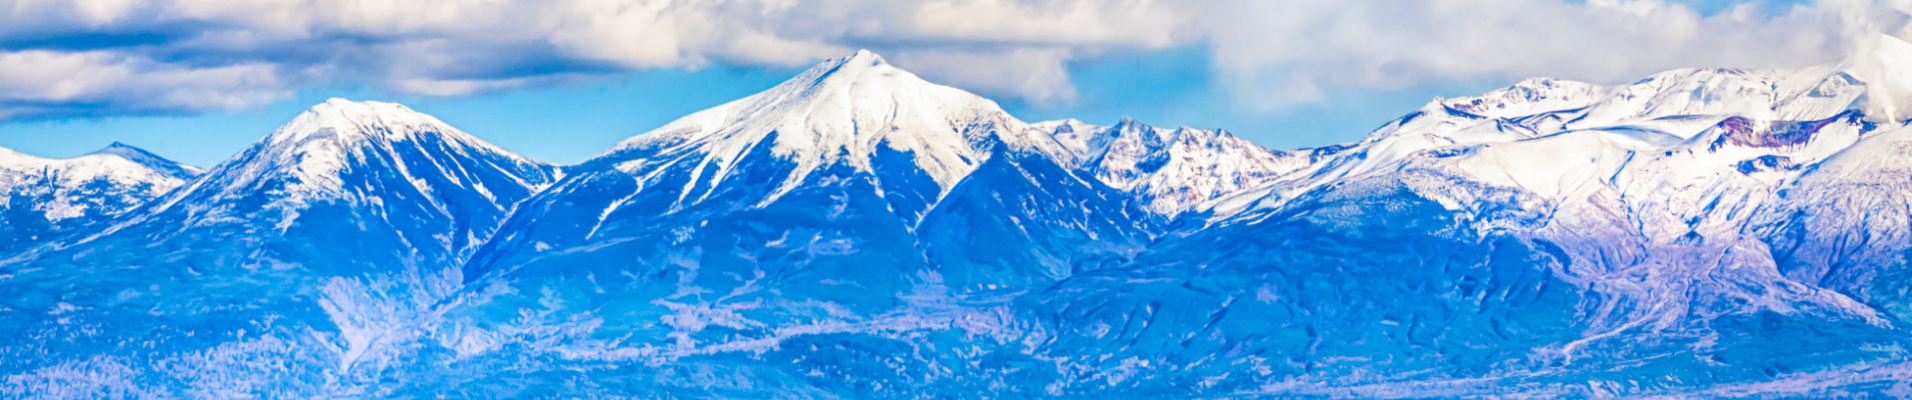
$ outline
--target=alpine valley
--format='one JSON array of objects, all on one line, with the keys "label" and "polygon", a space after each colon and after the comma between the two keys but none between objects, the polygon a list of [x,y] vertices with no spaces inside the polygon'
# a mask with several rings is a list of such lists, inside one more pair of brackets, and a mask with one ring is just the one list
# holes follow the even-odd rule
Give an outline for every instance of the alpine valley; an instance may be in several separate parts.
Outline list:
[{"label": "alpine valley", "polygon": [[958,398],[1823,397],[1912,396],[1912,44],[1882,35],[1842,64],[1786,70],[1677,69],[1617,87],[1535,78],[1477,97],[1435,100],[1347,145],[1272,151],[1220,130],[1017,120],[989,99],[919,79],[867,51],[827,61],[767,91],[684,117],[576,165],[554,166],[514,154],[399,104],[334,100],[319,104],[225,162],[204,171],[123,145],[67,160],[0,154],[0,398]]}]

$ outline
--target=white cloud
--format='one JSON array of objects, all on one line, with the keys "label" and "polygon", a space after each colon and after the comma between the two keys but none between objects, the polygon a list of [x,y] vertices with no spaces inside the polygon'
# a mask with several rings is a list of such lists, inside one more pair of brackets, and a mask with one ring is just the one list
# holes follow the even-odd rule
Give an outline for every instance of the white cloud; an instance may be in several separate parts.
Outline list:
[{"label": "white cloud", "polygon": [[[1402,88],[1460,80],[1511,79],[1540,75],[1603,82],[1623,82],[1660,70],[1688,66],[1757,67],[1793,66],[1836,61],[1856,39],[1874,31],[1901,34],[1912,0],[1826,0],[1789,9],[1743,5],[1710,17],[1662,0],[1178,0],[424,0],[400,1],[320,0],[0,0],[0,43],[37,43],[4,49],[8,57],[48,59],[0,78],[0,99],[55,108],[63,102],[129,110],[201,110],[260,102],[300,88],[365,84],[405,93],[451,96],[528,86],[583,76],[655,68],[697,68],[711,64],[797,66],[871,47],[930,79],[990,94],[1047,102],[1069,102],[1077,95],[1066,65],[1113,51],[1205,44],[1213,53],[1218,82],[1253,107],[1272,109],[1320,99],[1335,90]],[[128,37],[139,43],[99,44],[98,38]],[[167,95],[144,97],[110,95],[116,92]],[[44,67],[57,63],[77,64],[69,70]]]},{"label": "white cloud", "polygon": [[[242,64],[205,68],[196,68],[160,63],[145,59],[108,52],[61,52],[29,50],[14,52],[0,52],[0,100],[26,110],[70,109],[72,105],[112,104],[121,112],[197,111],[240,108],[257,105],[289,96],[290,92],[277,77],[274,66],[267,64]],[[10,117],[23,111],[0,108],[0,117]]]},{"label": "white cloud", "polygon": [[75,0],[70,3],[82,18],[94,25],[100,25],[114,22],[128,15],[141,4],[139,0]]},{"label": "white cloud", "polygon": [[1176,28],[1188,22],[1176,4],[1147,0],[1122,0],[1100,1],[1085,0],[1034,2],[1008,0],[933,0],[920,3],[911,14],[911,27],[920,35],[974,41],[989,41],[1054,45],[1146,47],[1166,47],[1176,44],[1173,35]]},{"label": "white cloud", "polygon": [[431,96],[459,96],[475,93],[522,87],[536,83],[540,79],[528,78],[518,78],[516,79],[482,80],[451,80],[411,79],[401,80],[394,83],[399,90],[409,93]]},{"label": "white cloud", "polygon": [[898,52],[892,58],[897,66],[916,73],[937,77],[939,82],[988,95],[1001,95],[1018,96],[1039,102],[1065,102],[1074,100],[1078,92],[1070,82],[1065,63],[1071,58],[1068,49],[1029,49],[1025,48],[1001,52],[972,52],[939,50]]},{"label": "white cloud", "polygon": [[[95,57],[114,52],[124,59],[170,59],[178,64],[126,63],[122,72],[143,67],[165,68],[170,75],[193,69],[220,71],[239,65],[279,67],[283,84],[292,87],[369,84],[411,94],[458,95],[536,84],[543,75],[572,73],[565,68],[698,68],[714,62],[747,65],[801,66],[867,46],[933,62],[921,71],[926,76],[1002,96],[1017,96],[1044,101],[1072,98],[1074,92],[1063,66],[1071,56],[1116,48],[1157,48],[1176,44],[1172,35],[1180,23],[1172,5],[1149,0],[936,0],[919,2],[879,0],[425,0],[408,1],[298,0],[0,0],[0,38],[52,39],[50,51],[87,51]],[[100,49],[59,48],[63,36],[138,34],[144,32],[168,36],[162,45]],[[96,78],[69,75],[62,82],[96,82]],[[206,81],[211,87],[188,90],[219,92],[225,86]],[[197,104],[179,104],[177,109],[198,110]]]},{"label": "white cloud", "polygon": [[1908,108],[1912,108],[1912,66],[1902,61],[1912,57],[1912,45],[1902,40],[1893,39],[1883,34],[1875,34],[1861,40],[1848,59],[1855,77],[1869,85],[1869,114],[1883,116],[1890,120],[1902,120],[1907,117]]}]

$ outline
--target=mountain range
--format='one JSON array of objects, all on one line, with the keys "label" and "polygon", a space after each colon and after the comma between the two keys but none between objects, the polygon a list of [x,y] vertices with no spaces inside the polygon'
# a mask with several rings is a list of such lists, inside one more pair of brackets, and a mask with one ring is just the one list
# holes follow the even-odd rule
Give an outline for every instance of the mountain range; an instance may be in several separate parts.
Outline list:
[{"label": "mountain range", "polygon": [[1266,149],[1221,130],[1018,120],[989,99],[923,80],[866,51],[825,62],[767,91],[684,117],[576,165],[554,166],[512,153],[402,105],[334,99],[315,106],[227,161],[204,171],[123,145],[67,160],[44,159],[0,149],[0,293],[0,387],[0,395],[23,398],[1073,398],[1302,397],[1909,396],[1912,366],[1912,133],[1896,103],[1912,62],[1912,44],[1881,36],[1872,52],[1836,65],[1778,70],[1684,69],[1613,87],[1537,77],[1476,97],[1435,100],[1349,144],[1287,151]]}]

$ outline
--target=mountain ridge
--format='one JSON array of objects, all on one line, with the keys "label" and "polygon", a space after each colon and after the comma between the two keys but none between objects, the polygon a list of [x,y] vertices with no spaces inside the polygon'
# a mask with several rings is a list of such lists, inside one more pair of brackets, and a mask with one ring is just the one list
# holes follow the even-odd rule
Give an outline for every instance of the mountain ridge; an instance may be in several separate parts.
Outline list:
[{"label": "mountain ridge", "polygon": [[[0,303],[0,334],[50,339],[89,329],[108,333],[74,343],[0,343],[0,371],[19,393],[126,386],[189,398],[205,387],[279,397],[542,394],[579,397],[934,397],[1000,393],[1010,397],[1244,396],[1698,396],[1774,380],[1855,396],[1888,394],[1890,376],[1911,369],[1912,263],[1908,128],[1864,67],[1854,63],[1783,70],[1682,69],[1611,87],[1537,77],[1479,96],[1435,100],[1347,145],[1272,151],[1219,130],[1157,128],[1126,118],[1107,128],[1073,120],[1023,123],[986,98],[927,82],[863,51],[823,63],[778,86],[627,139],[594,159],[561,169],[509,153],[398,104],[329,100],[98,236],[0,261],[0,289],[30,295]],[[141,335],[152,359],[89,360],[116,335]],[[143,362],[205,365],[209,375],[129,367]],[[1875,371],[1856,381],[1825,377],[1856,369]]]},{"label": "mountain ridge", "polygon": [[[36,294],[0,302],[0,331],[37,340],[0,344],[9,378],[57,376],[68,355],[86,361],[89,350],[112,349],[138,365],[162,365],[218,353],[217,364],[272,375],[269,383],[230,382],[219,372],[102,371],[99,376],[128,381],[158,382],[159,393],[191,397],[217,396],[201,388],[287,394],[296,389],[342,393],[390,358],[377,350],[408,337],[405,328],[458,290],[459,266],[519,201],[530,196],[556,175],[556,168],[499,149],[400,105],[333,100],[319,104],[226,161],[156,199],[93,230],[0,261],[4,291]],[[95,361],[91,365],[107,368],[119,360]],[[98,333],[73,335],[74,328]]]},{"label": "mountain ridge", "polygon": [[168,160],[140,149],[116,142],[98,151],[66,159],[40,158],[0,147],[0,192],[6,200],[0,214],[0,249],[20,249],[47,242],[81,227],[99,223],[140,206],[203,173],[201,169]]}]

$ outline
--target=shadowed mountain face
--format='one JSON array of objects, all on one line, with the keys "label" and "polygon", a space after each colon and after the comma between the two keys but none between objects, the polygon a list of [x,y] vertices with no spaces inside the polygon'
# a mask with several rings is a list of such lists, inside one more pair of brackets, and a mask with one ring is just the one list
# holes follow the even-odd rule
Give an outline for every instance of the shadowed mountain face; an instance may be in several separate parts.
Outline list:
[{"label": "shadowed mountain face", "polygon": [[[0,334],[31,339],[0,344],[0,369],[15,397],[1081,398],[1292,397],[1890,396],[1904,395],[1910,312],[1905,256],[1912,248],[1905,126],[1868,99],[1900,98],[1847,72],[1877,66],[1839,65],[1790,70],[1678,70],[1617,87],[1536,78],[1478,97],[1438,100],[1384,125],[1356,144],[1289,151],[1264,150],[1222,131],[1155,128],[1128,119],[1108,128],[1075,121],[1024,123],[984,98],[921,80],[866,51],[824,63],[768,91],[686,117],[562,170],[512,155],[399,105],[334,101],[318,106],[204,176],[143,158],[141,171],[175,171],[177,190],[113,180],[151,194],[14,246],[0,264],[0,290],[23,295],[0,300]],[[104,204],[105,191],[31,191],[80,204]],[[1855,62],[1912,61],[1908,52]],[[77,181],[36,178],[53,188],[79,187]]]}]

